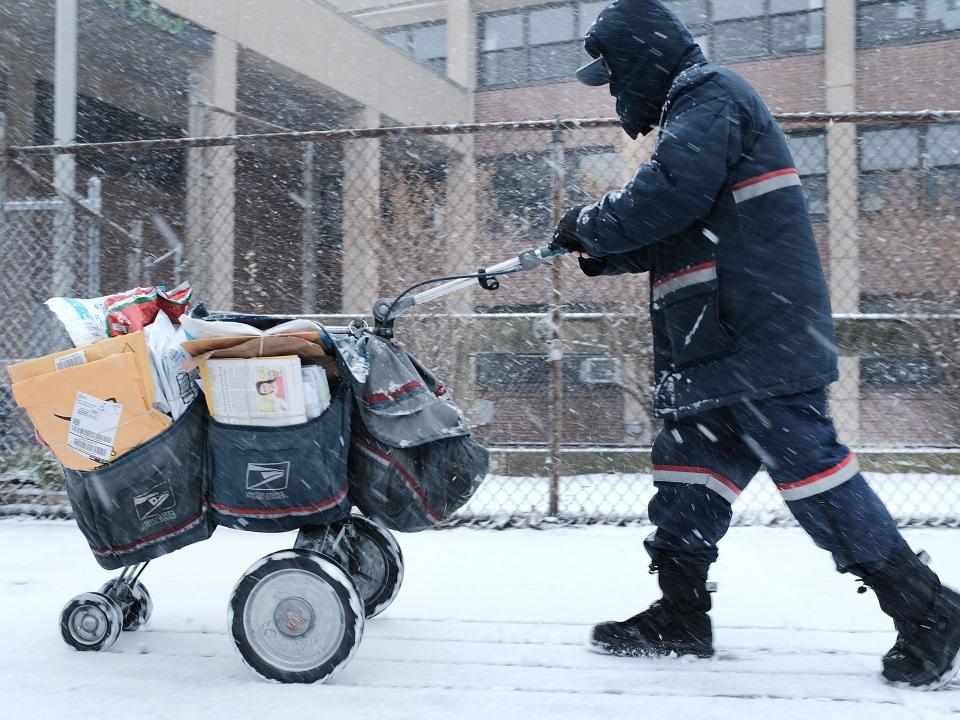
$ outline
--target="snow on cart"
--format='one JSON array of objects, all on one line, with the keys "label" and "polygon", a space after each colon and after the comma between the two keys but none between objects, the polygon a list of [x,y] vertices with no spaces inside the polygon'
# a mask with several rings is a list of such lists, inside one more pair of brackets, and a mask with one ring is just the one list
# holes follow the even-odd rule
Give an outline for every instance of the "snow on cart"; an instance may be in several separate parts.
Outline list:
[{"label": "snow on cart", "polygon": [[[121,573],[94,592],[78,594],[61,610],[60,627],[64,642],[80,651],[98,651],[148,622],[154,603],[141,578],[149,561],[210,537],[219,525],[251,532],[299,531],[294,546],[258,559],[239,579],[229,599],[228,624],[235,647],[246,664],[264,678],[281,682],[325,682],[350,661],[361,640],[365,621],[383,612],[398,594],[403,578],[403,555],[391,531],[418,532],[448,519],[472,497],[488,469],[488,451],[471,439],[464,417],[439,379],[393,339],[395,319],[408,309],[479,282],[492,290],[498,276],[535,269],[555,252],[543,247],[477,273],[425,281],[373,306],[374,328],[358,320],[347,327],[326,327],[305,319],[206,312],[201,304],[189,310],[190,288],[143,288],[95,300],[56,298],[47,303],[63,322],[77,347],[9,367],[15,400],[31,417],[39,438],[63,464],[67,492],[77,523],[100,566]],[[437,281],[444,284],[418,293],[412,291]]]}]

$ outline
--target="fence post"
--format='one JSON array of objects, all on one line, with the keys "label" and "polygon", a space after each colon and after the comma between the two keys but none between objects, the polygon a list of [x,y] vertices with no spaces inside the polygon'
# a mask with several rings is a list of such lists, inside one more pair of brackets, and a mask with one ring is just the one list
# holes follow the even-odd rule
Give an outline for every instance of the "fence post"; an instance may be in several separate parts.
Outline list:
[{"label": "fence post", "polygon": [[[559,514],[560,478],[562,470],[561,461],[561,451],[563,420],[563,354],[561,334],[562,311],[561,306],[561,260],[558,256],[552,262],[552,284],[550,304],[551,321],[549,338],[547,342],[550,368],[550,384],[549,405],[551,418],[550,437],[550,467],[549,516],[556,518]],[[565,160],[563,131],[558,120],[552,135],[551,147],[552,163],[554,167],[554,195],[553,222],[554,226],[558,223],[564,210],[565,198]]]},{"label": "fence post", "polygon": [[[77,280],[75,265],[79,259],[77,255],[77,237],[76,216],[73,206],[64,200],[56,211],[53,220],[53,259],[51,296],[69,296],[73,294]],[[55,177],[54,182],[57,188],[73,196],[74,190]],[[69,167],[68,163],[55,163],[55,168]]]},{"label": "fence post", "polygon": [[[90,297],[96,297],[100,295],[101,276],[101,235],[100,226],[90,218],[84,218],[84,223],[86,227],[87,251],[87,292]],[[86,202],[88,208],[97,213],[102,213],[102,183],[99,177],[93,176],[88,180],[88,192]]]},{"label": "fence post", "polygon": [[[143,263],[142,259],[143,247],[143,235],[144,221],[139,219],[132,222],[130,228],[130,234],[133,239],[130,250],[130,255],[128,259],[128,283],[129,287],[137,287],[142,284],[146,285],[146,278],[143,277]],[[175,278],[175,282],[179,283],[179,278]]]},{"label": "fence post", "polygon": [[308,314],[317,312],[317,251],[314,194],[314,171],[315,143],[308,142],[304,144],[303,165],[302,196],[303,205],[302,249],[302,299],[301,308],[303,313]]},{"label": "fence post", "polygon": [[5,212],[6,204],[8,159],[7,154],[7,117],[4,113],[0,112],[0,256],[5,257],[9,257],[7,253],[6,238],[6,216]]},{"label": "fence post", "polygon": [[[186,227],[185,236],[186,272],[194,289],[195,297],[204,298],[207,291],[207,262],[204,254],[208,246],[206,235],[208,229],[206,221],[207,203],[206,150],[202,147],[192,147],[187,150]],[[188,134],[192,137],[203,136],[207,127],[205,107],[201,99],[199,86],[200,76],[196,73],[191,73],[188,80],[189,109],[188,114]]]}]

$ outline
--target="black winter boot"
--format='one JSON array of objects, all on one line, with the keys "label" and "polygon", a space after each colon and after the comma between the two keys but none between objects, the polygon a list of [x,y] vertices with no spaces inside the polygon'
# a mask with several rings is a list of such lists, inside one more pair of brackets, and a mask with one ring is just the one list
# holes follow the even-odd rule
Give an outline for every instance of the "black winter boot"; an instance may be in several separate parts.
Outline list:
[{"label": "black winter boot", "polygon": [[936,689],[950,682],[960,670],[960,593],[942,585],[937,575],[916,555],[906,547],[878,572],[861,574],[864,583],[875,591],[882,610],[893,619],[898,633],[894,646],[882,659],[882,676],[890,683],[924,689]]},{"label": "black winter boot", "polygon": [[659,572],[659,584],[664,596],[648,609],[622,622],[609,622],[596,625],[592,630],[591,645],[596,652],[627,657],[657,657],[675,654],[679,656],[692,655],[702,658],[711,657],[714,653],[711,621],[707,613],[711,608],[711,600],[707,585],[707,565],[683,563],[672,559],[660,559],[650,566],[652,572]]}]

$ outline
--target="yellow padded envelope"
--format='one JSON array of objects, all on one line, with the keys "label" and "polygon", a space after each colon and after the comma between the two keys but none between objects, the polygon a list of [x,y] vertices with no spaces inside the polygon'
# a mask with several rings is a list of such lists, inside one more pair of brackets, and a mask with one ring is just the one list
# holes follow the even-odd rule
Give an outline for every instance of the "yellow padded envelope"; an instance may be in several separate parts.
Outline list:
[{"label": "yellow padded envelope", "polygon": [[144,387],[144,396],[153,401],[155,390],[150,357],[143,332],[140,331],[100,341],[80,348],[75,348],[28,360],[8,366],[7,371],[13,384],[38,376],[58,371],[57,362],[69,362],[73,359],[74,365],[94,362],[119,353],[131,353],[135,355]]},{"label": "yellow padded envelope", "polygon": [[151,408],[151,396],[144,397],[145,385],[141,367],[136,353],[122,352],[93,362],[32,377],[13,384],[12,389],[15,402],[26,410],[40,435],[65,467],[81,471],[96,469],[104,464],[67,446],[71,415],[79,391],[100,400],[116,402],[122,406],[111,455],[111,462],[130,450],[165,430],[171,423],[170,417]]}]

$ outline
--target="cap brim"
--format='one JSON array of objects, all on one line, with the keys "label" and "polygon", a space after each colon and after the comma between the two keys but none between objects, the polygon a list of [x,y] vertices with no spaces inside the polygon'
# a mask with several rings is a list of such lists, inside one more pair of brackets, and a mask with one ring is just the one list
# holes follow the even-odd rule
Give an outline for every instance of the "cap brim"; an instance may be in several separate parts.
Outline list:
[{"label": "cap brim", "polygon": [[575,76],[581,83],[590,86],[601,86],[609,83],[610,79],[610,73],[604,62],[602,56],[583,66],[576,71]]}]

